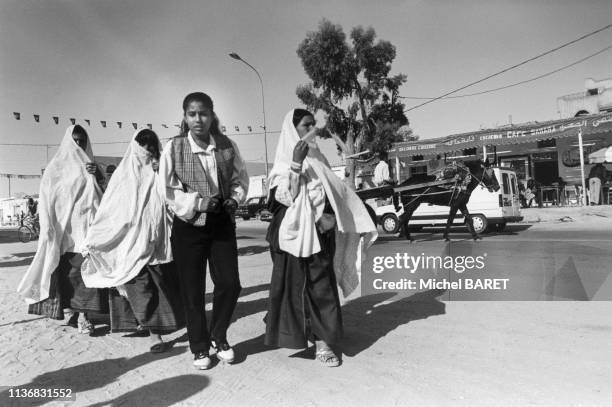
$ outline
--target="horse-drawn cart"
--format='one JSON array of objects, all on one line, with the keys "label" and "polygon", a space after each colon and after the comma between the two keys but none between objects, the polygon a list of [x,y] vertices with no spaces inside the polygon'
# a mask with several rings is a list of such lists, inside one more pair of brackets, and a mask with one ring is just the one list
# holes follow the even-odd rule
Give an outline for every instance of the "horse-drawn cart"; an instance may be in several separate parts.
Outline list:
[{"label": "horse-drawn cart", "polygon": [[375,210],[368,204],[365,201],[372,199],[387,199],[393,197],[395,194],[404,193],[411,190],[416,190],[438,186],[454,184],[457,180],[454,178],[438,180],[403,186],[387,185],[360,190],[355,191],[358,196],[364,203],[374,223],[377,224],[377,218]]}]

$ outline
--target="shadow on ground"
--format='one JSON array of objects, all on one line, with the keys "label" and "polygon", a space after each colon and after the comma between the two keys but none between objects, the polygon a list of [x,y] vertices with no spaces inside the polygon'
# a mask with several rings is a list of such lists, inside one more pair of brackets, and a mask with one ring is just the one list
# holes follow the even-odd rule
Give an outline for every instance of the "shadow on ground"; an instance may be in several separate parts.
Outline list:
[{"label": "shadow on ground", "polygon": [[432,290],[419,293],[390,302],[386,302],[395,297],[395,293],[382,293],[361,297],[349,302],[342,307],[344,324],[344,340],[341,346],[342,352],[348,356],[354,356],[369,348],[380,339],[398,327],[412,321],[424,319],[433,316],[445,314],[445,304],[436,298],[444,294],[444,290]]},{"label": "shadow on ground", "polygon": [[[31,382],[22,384],[14,387],[33,388],[70,388],[77,397],[81,393],[103,387],[115,381],[124,374],[142,367],[149,363],[180,354],[185,351],[185,347],[175,347],[164,353],[158,354],[144,353],[131,358],[122,357],[95,361],[44,373],[35,377]],[[9,398],[9,390],[0,392],[0,406],[19,405],[14,403],[14,399]],[[52,399],[29,399],[26,405],[37,406],[49,403]],[[199,391],[209,383],[202,381],[202,387],[195,389]],[[152,405],[171,405],[169,404],[149,404]],[[145,395],[141,391],[140,395]],[[176,397],[181,396],[176,393]]]},{"label": "shadow on ground", "polygon": [[163,407],[175,405],[198,393],[208,386],[211,381],[207,376],[190,374],[178,376],[157,381],[131,391],[123,395],[110,400],[106,400],[92,405],[89,407],[116,406],[132,406]]},{"label": "shadow on ground", "polygon": [[253,255],[269,251],[269,246],[266,244],[265,246],[257,245],[247,246],[239,248],[238,249],[238,255],[241,256],[249,255]]}]

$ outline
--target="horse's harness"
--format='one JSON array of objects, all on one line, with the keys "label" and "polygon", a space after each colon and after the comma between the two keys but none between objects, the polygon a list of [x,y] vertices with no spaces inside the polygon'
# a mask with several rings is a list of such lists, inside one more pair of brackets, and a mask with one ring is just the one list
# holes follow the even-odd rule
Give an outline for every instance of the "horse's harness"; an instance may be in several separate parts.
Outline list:
[{"label": "horse's harness", "polygon": [[[462,178],[456,173],[454,177],[455,181],[453,185],[449,187],[447,191],[427,192],[433,187],[427,187],[424,191],[419,194],[408,194],[408,196],[414,196],[414,198],[404,206],[408,206],[415,201],[423,196],[427,196],[445,194],[450,193],[449,205],[461,191],[466,189],[471,180],[464,182],[469,177],[473,177],[478,183],[478,185],[482,185],[483,187],[487,188],[482,179],[475,176],[467,166],[454,164],[450,164],[456,169],[457,173],[460,170],[468,173]],[[444,170],[448,169],[450,166],[448,166],[443,169],[436,171],[443,174]],[[445,186],[438,186],[442,188],[448,188]],[[458,185],[461,180],[462,185]]]}]

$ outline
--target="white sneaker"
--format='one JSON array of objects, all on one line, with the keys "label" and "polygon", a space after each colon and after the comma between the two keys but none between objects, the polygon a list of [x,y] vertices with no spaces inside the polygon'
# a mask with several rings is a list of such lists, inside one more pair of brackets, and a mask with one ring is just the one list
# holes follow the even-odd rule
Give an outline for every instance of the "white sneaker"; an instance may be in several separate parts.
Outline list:
[{"label": "white sneaker", "polygon": [[235,354],[233,348],[225,341],[217,343],[216,341],[212,340],[210,345],[215,349],[217,358],[221,361],[227,363],[234,363]]},{"label": "white sneaker", "polygon": [[202,370],[206,370],[210,368],[212,364],[212,361],[207,352],[198,352],[194,354],[194,359],[193,364],[196,369]]}]

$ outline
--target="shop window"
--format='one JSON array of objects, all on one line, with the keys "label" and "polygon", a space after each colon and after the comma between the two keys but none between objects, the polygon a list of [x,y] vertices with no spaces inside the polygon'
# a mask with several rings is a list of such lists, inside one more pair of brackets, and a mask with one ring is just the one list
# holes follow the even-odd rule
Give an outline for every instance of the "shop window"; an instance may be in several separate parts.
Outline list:
[{"label": "shop window", "polygon": [[468,148],[463,150],[463,155],[465,156],[476,155],[477,153],[476,148]]},{"label": "shop window", "polygon": [[422,161],[424,158],[424,156],[422,155],[413,155],[412,157],[412,161]]},{"label": "shop window", "polygon": [[556,139],[548,139],[546,140],[541,140],[537,142],[537,146],[538,148],[542,148],[555,147],[556,145]]}]

